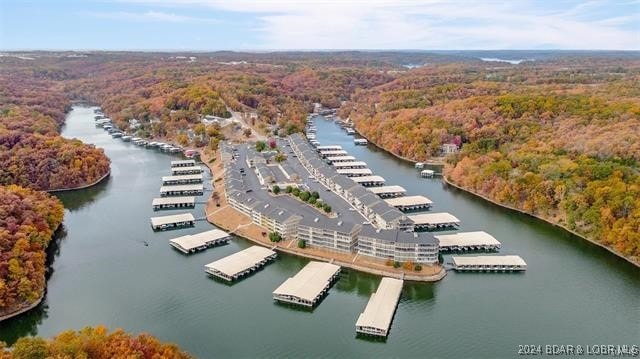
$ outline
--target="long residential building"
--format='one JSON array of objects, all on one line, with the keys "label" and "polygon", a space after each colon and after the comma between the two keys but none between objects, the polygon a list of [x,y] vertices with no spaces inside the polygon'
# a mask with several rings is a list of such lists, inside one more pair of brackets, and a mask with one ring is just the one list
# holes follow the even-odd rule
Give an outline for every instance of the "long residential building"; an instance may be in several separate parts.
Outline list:
[{"label": "long residential building", "polygon": [[410,261],[415,263],[430,264],[434,264],[438,262],[438,256],[439,250],[438,241],[429,233],[406,232],[398,230],[393,230],[377,229],[369,225],[363,226],[358,236],[358,242],[357,249],[359,254],[386,260],[389,259],[396,261],[403,262]]},{"label": "long residential building", "polygon": [[297,226],[297,240],[304,240],[307,246],[325,248],[331,250],[343,252],[354,252],[356,247],[359,232],[362,225],[345,222],[320,215],[318,217],[312,218],[305,217],[301,219]]}]

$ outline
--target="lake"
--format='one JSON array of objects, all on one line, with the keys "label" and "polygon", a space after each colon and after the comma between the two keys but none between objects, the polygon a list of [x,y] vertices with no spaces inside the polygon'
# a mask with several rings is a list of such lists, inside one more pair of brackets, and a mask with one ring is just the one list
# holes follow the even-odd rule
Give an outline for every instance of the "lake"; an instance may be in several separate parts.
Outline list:
[{"label": "lake", "polygon": [[[11,343],[23,335],[52,336],[61,331],[100,324],[133,332],[148,332],[165,341],[174,342],[197,357],[452,357],[497,358],[517,356],[518,345],[535,344],[595,345],[600,344],[637,344],[640,337],[640,269],[604,250],[541,221],[496,206],[461,191],[448,188],[437,178],[423,180],[413,166],[371,146],[354,146],[352,138],[331,121],[317,120],[317,139],[324,144],[338,144],[392,184],[404,186],[410,195],[423,194],[435,202],[432,211],[449,211],[462,221],[461,231],[486,230],[503,243],[501,253],[521,255],[528,265],[527,273],[450,273],[438,283],[406,283],[387,341],[356,339],[355,323],[381,278],[345,269],[327,297],[311,312],[275,304],[270,293],[309,261],[286,254],[254,275],[229,286],[211,279],[204,274],[203,265],[252,245],[244,239],[235,239],[228,245],[214,248],[186,257],[169,246],[168,239],[213,228],[209,223],[198,221],[195,228],[157,233],[150,230],[149,217],[183,211],[152,212],[151,200],[158,195],[162,175],[170,175],[170,161],[178,157],[115,140],[93,123],[93,110],[77,106],[68,115],[62,135],[102,147],[113,162],[110,179],[90,189],[58,194],[66,208],[64,226],[49,251],[51,261],[47,295],[43,303],[33,311],[0,324],[0,339]],[[197,217],[203,217],[203,203],[190,210]],[[210,191],[197,199],[204,203]]]}]

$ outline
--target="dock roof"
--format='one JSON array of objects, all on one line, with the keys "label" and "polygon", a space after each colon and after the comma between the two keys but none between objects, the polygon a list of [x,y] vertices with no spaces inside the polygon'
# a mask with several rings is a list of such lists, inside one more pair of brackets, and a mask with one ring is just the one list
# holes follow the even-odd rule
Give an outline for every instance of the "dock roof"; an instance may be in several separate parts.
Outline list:
[{"label": "dock roof", "polygon": [[171,167],[180,166],[190,165],[195,166],[195,160],[174,160],[176,161],[171,161]]},{"label": "dock roof", "polygon": [[345,155],[341,156],[331,156],[326,158],[327,160],[332,162],[335,161],[354,161],[357,159],[353,156],[348,155]]},{"label": "dock roof", "polygon": [[154,198],[152,201],[152,206],[163,205],[174,204],[191,203],[195,203],[195,197],[191,196],[184,196],[182,197],[168,197]]},{"label": "dock roof", "polygon": [[453,234],[443,235],[438,235],[434,236],[439,240],[441,247],[460,246],[469,246],[490,245],[499,246],[500,242],[491,235],[483,231],[476,231],[474,232],[462,232]]},{"label": "dock roof", "polygon": [[277,253],[261,246],[252,246],[250,247],[223,258],[205,265],[205,268],[215,270],[224,274],[227,276],[232,277],[252,267]]},{"label": "dock roof", "polygon": [[360,315],[356,323],[356,327],[366,327],[379,329],[386,334],[391,324],[400,295],[402,290],[403,284],[402,280],[385,277],[383,277],[375,293],[372,294],[368,303],[364,310]]},{"label": "dock roof", "polygon": [[452,260],[455,265],[481,265],[490,266],[494,265],[505,266],[526,266],[526,262],[519,256],[515,255],[497,255],[493,256],[452,256]]},{"label": "dock roof", "polygon": [[332,163],[333,166],[337,168],[340,167],[346,167],[361,166],[366,167],[367,165],[367,163],[363,161],[347,161],[343,162],[338,162]]},{"label": "dock roof", "polygon": [[163,176],[161,181],[182,180],[191,180],[198,179],[202,180],[204,175],[200,174],[186,174],[188,175],[183,175]]},{"label": "dock roof", "polygon": [[198,170],[202,171],[202,167],[198,165],[197,166],[179,167],[173,167],[171,170],[175,173],[182,172],[186,172],[191,171]]},{"label": "dock roof", "polygon": [[310,302],[314,301],[330,283],[333,276],[340,271],[340,266],[323,262],[311,261],[294,276],[289,278],[278,287],[273,293],[275,295],[282,295],[295,297]]},{"label": "dock roof", "polygon": [[185,251],[190,251],[197,248],[205,245],[210,242],[226,238],[231,236],[229,234],[219,229],[213,229],[211,230],[191,235],[187,235],[175,238],[169,241],[172,246],[176,247]]},{"label": "dock roof", "polygon": [[180,222],[195,221],[193,214],[189,213],[184,213],[180,214],[172,215],[156,217],[151,217],[151,222],[153,226],[160,226],[168,224],[176,223]]},{"label": "dock roof", "polygon": [[372,175],[373,173],[370,169],[366,168],[350,168],[340,169],[340,168],[335,171],[339,174],[347,175],[351,174],[362,175],[362,174],[367,175]]},{"label": "dock roof", "polygon": [[317,146],[316,148],[318,151],[329,150],[341,150],[342,148],[342,146],[338,145],[319,145],[321,146]]},{"label": "dock roof", "polygon": [[160,187],[160,191],[161,193],[165,192],[186,191],[201,191],[205,190],[203,184],[187,184],[183,185],[178,185],[162,186]]},{"label": "dock roof", "polygon": [[359,183],[368,182],[380,182],[384,183],[385,181],[386,180],[382,177],[377,175],[372,175],[374,176],[367,176],[353,177],[352,180]]},{"label": "dock roof", "polygon": [[419,225],[424,224],[434,225],[452,223],[459,223],[460,221],[459,219],[451,214],[444,212],[440,213],[421,213],[410,215],[408,215],[408,218],[411,219],[414,223]]},{"label": "dock roof", "polygon": [[367,189],[375,194],[392,193],[406,193],[406,190],[402,187],[398,185],[392,185],[388,186],[385,186],[373,187]]},{"label": "dock roof", "polygon": [[427,205],[434,204],[431,200],[425,197],[420,195],[414,196],[408,196],[386,199],[385,198],[385,202],[392,206],[408,206]]},{"label": "dock roof", "polygon": [[344,150],[324,150],[320,151],[323,156],[330,156],[347,155],[348,153],[348,152]]}]

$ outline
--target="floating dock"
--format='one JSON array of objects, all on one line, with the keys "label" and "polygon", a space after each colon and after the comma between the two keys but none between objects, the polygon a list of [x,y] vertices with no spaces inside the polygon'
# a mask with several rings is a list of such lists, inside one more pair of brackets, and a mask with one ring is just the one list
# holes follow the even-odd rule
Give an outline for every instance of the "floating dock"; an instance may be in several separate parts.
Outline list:
[{"label": "floating dock", "polygon": [[343,162],[332,162],[332,165],[337,169],[358,169],[365,168],[367,167],[367,163],[362,161],[345,161]]},{"label": "floating dock", "polygon": [[165,185],[194,184],[192,183],[203,183],[203,174],[192,174],[190,175],[186,175],[164,176],[162,178],[162,184]]},{"label": "floating dock", "polygon": [[173,175],[181,175],[196,174],[200,174],[204,171],[203,170],[201,166],[191,166],[187,167],[175,167],[171,169]]},{"label": "floating dock", "polygon": [[187,196],[185,197],[168,197],[154,198],[152,202],[152,206],[154,211],[165,209],[191,208],[195,207],[195,197],[191,196]]},{"label": "floating dock", "polygon": [[195,160],[178,160],[174,161],[171,161],[171,166],[172,168],[177,167],[194,167],[196,164]]},{"label": "floating dock", "polygon": [[394,198],[386,199],[385,202],[392,206],[397,208],[402,211],[421,210],[425,210],[431,208],[433,202],[426,197],[419,195],[414,196],[406,196]]},{"label": "floating dock", "polygon": [[457,251],[480,250],[495,250],[500,249],[501,243],[491,235],[483,231],[476,231],[474,232],[464,232],[447,235],[435,235],[434,237],[439,240],[440,251]]},{"label": "floating dock", "polygon": [[356,332],[362,334],[384,337],[388,336],[390,327],[401,293],[403,285],[403,280],[383,277],[375,293],[372,294],[368,303],[363,313],[361,313],[356,323]]},{"label": "floating dock", "polygon": [[316,147],[317,151],[321,152],[326,151],[335,151],[344,149],[339,145],[321,145]]},{"label": "floating dock", "polygon": [[460,220],[451,214],[445,212],[441,213],[421,213],[410,215],[407,217],[414,222],[416,229],[428,229],[430,230],[444,228],[457,226],[460,224]]},{"label": "floating dock", "polygon": [[340,266],[329,263],[321,262],[311,261],[293,277],[289,278],[276,289],[273,293],[274,300],[309,307],[314,307],[327,292],[332,284],[338,276],[340,271]]},{"label": "floating dock", "polygon": [[404,196],[406,192],[404,188],[398,185],[392,185],[390,186],[382,186],[369,188],[368,190],[381,197],[382,198],[388,198]]},{"label": "floating dock", "polygon": [[259,246],[253,246],[221,259],[205,265],[205,272],[215,277],[231,282],[262,267],[272,260],[276,258],[277,254],[272,250]]},{"label": "floating dock", "polygon": [[523,271],[527,269],[527,265],[521,257],[516,255],[506,255],[502,256],[453,256],[452,258],[453,268],[457,271],[486,271],[490,272],[495,271],[499,271],[503,272],[510,271]]},{"label": "floating dock", "polygon": [[345,162],[351,162],[356,161],[356,158],[353,156],[348,155],[345,155],[341,156],[331,156],[326,158],[326,160],[334,164],[336,163]]},{"label": "floating dock", "polygon": [[348,154],[347,151],[343,150],[328,150],[326,151],[321,151],[320,154],[323,158],[341,156],[345,156]]},{"label": "floating dock", "polygon": [[170,245],[184,253],[187,254],[203,250],[209,247],[229,242],[231,235],[219,229],[213,229],[208,231],[192,235],[187,235],[172,239],[169,241]]},{"label": "floating dock", "polygon": [[422,177],[426,178],[430,178],[434,176],[435,172],[432,170],[425,169],[427,170],[423,170],[420,172],[421,176]]},{"label": "floating dock", "polygon": [[182,213],[184,214],[171,215],[167,216],[155,217],[151,217],[151,226],[153,230],[167,230],[193,226],[195,225],[195,220],[194,216],[190,213]]},{"label": "floating dock", "polygon": [[338,169],[335,171],[339,174],[344,175],[348,177],[360,177],[371,176],[374,174],[373,173],[370,169],[366,168],[349,168],[345,169]]},{"label": "floating dock", "polygon": [[385,179],[380,176],[374,175],[372,176],[371,176],[349,177],[355,182],[361,184],[361,185],[366,187],[379,186],[383,186],[385,182]]},{"label": "floating dock", "polygon": [[182,185],[162,186],[160,189],[160,194],[162,197],[171,196],[177,196],[198,195],[202,195],[204,192],[204,188],[203,184],[189,184],[187,185]]}]

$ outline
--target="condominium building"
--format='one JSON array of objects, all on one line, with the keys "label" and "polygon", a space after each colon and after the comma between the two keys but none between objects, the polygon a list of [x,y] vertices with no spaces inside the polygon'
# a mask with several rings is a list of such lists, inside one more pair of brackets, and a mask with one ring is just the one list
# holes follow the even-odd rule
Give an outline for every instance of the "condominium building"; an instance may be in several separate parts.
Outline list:
[{"label": "condominium building", "polygon": [[377,229],[369,224],[361,227],[358,237],[358,243],[357,248],[358,254],[373,257],[380,259],[390,259],[395,261],[404,262],[410,261],[415,263],[430,264],[437,263],[439,250],[438,241],[429,233],[406,232],[394,229],[393,230]]},{"label": "condominium building", "polygon": [[297,232],[299,240],[304,240],[307,246],[312,247],[318,247],[343,252],[351,252],[355,251],[358,233],[362,225],[342,221],[338,219],[328,218],[321,215],[317,217],[303,217],[298,224]]}]

